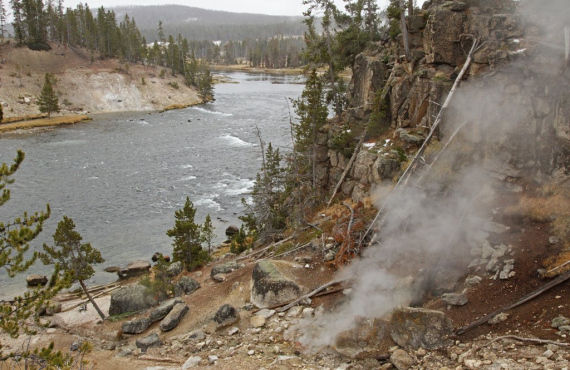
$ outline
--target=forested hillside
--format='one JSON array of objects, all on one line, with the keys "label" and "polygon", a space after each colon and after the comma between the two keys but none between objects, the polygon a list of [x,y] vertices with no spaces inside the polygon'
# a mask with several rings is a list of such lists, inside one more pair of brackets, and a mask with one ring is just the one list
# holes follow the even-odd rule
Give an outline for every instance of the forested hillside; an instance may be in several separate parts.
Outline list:
[{"label": "forested hillside", "polygon": [[259,14],[237,13],[219,11],[176,5],[166,5],[162,6],[145,6],[117,7],[113,9],[119,18],[127,14],[136,18],[142,33],[148,40],[152,41],[157,39],[156,33],[158,20],[162,21],[165,32],[176,35],[180,33],[189,40],[207,40],[214,41],[219,40],[223,41],[253,39],[267,39],[276,35],[295,36],[302,36],[305,28],[301,17],[279,16],[274,16]]}]

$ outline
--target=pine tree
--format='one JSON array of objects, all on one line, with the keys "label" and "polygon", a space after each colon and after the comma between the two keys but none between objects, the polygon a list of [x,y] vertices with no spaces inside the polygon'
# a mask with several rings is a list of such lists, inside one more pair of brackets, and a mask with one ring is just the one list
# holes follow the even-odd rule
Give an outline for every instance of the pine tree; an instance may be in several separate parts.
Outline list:
[{"label": "pine tree", "polygon": [[4,4],[4,0],[0,0],[0,40],[4,40],[6,31],[6,27],[7,17],[6,9]]},{"label": "pine tree", "polygon": [[167,231],[167,235],[174,239],[173,244],[173,260],[182,262],[187,271],[191,271],[201,266],[209,260],[209,255],[202,247],[201,243],[202,239],[200,225],[195,223],[195,216],[196,210],[187,196],[184,207],[175,212],[175,226]]},{"label": "pine tree", "polygon": [[314,68],[306,82],[301,98],[294,101],[295,112],[299,119],[299,123],[294,126],[295,144],[295,150],[300,153],[304,154],[310,164],[311,168],[312,185],[313,191],[316,187],[316,175],[317,135],[322,126],[326,123],[328,112],[324,96],[322,80],[318,76]]},{"label": "pine tree", "polygon": [[61,281],[65,281],[69,286],[74,282],[78,282],[89,300],[104,321],[105,316],[91,296],[84,282],[93,276],[95,272],[92,265],[104,262],[99,251],[92,247],[90,243],[82,243],[82,237],[75,229],[75,225],[72,219],[65,216],[58,224],[55,234],[53,236],[54,246],[43,245],[44,252],[39,255],[44,264],[53,264],[60,275]]},{"label": "pine tree", "polygon": [[[30,243],[41,233],[45,221],[50,217],[50,209],[48,204],[45,211],[30,215],[26,213],[21,217],[11,220],[0,220],[0,267],[9,277],[13,277],[18,273],[25,271],[36,261],[37,253],[29,254]],[[54,283],[46,288],[26,292],[23,296],[15,297],[13,303],[7,302],[0,302],[0,328],[13,337],[17,337],[21,329],[26,329],[25,321],[31,316],[50,298],[54,296],[59,289]],[[11,166],[4,163],[0,163],[0,207],[4,206],[10,199],[10,190],[6,187],[14,182],[13,176],[23,161],[25,156],[22,151],[18,151],[17,156]]]},{"label": "pine tree", "polygon": [[38,103],[40,111],[44,113],[48,113],[50,117],[52,112],[59,112],[58,99],[53,89],[52,82],[52,77],[49,73],[45,73],[45,79],[44,84],[42,89],[40,97],[38,99]]},{"label": "pine tree", "polygon": [[212,255],[211,254],[211,249],[213,240],[215,236],[214,231],[215,229],[212,223],[210,215],[208,214],[205,219],[204,223],[201,228],[202,240],[206,245],[208,249],[208,254]]},{"label": "pine tree", "polygon": [[202,70],[199,76],[198,81],[198,92],[200,97],[205,101],[211,101],[215,100],[213,90],[213,82],[212,77],[210,71],[206,65],[202,65]]}]

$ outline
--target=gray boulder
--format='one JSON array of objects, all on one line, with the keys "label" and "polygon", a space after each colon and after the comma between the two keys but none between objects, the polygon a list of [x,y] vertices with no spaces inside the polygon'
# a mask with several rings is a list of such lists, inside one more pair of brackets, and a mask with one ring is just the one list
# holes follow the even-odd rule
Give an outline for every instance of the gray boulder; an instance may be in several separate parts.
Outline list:
[{"label": "gray boulder", "polygon": [[123,287],[111,294],[111,300],[109,310],[109,315],[116,315],[128,312],[134,312],[149,308],[157,303],[157,300],[148,292],[146,287],[138,284]]},{"label": "gray boulder", "polygon": [[167,274],[172,277],[179,275],[181,273],[183,268],[181,260],[176,262],[174,262],[168,266],[167,270]]},{"label": "gray boulder", "polygon": [[394,351],[390,357],[390,362],[399,370],[406,370],[410,368],[414,365],[415,361],[407,352],[401,349],[398,349]]},{"label": "gray boulder", "polygon": [[168,314],[160,323],[160,329],[163,331],[169,331],[175,328],[179,323],[185,314],[189,311],[189,307],[183,303],[177,303]]},{"label": "gray boulder", "polygon": [[231,225],[226,228],[225,233],[228,238],[231,239],[239,232],[239,228],[237,226]]},{"label": "gray boulder", "polygon": [[117,273],[119,277],[124,279],[138,276],[143,275],[148,273],[152,265],[147,261],[139,260],[129,263],[126,268],[120,269]]},{"label": "gray boulder", "polygon": [[122,332],[126,334],[139,334],[143,332],[150,326],[151,322],[149,318],[143,317],[142,318],[131,320],[123,323],[122,326]]},{"label": "gray boulder", "polygon": [[161,320],[170,312],[175,305],[179,303],[183,303],[184,302],[180,299],[176,298],[175,299],[171,299],[164,302],[158,307],[152,310],[149,316],[149,319],[151,323]]},{"label": "gray boulder", "polygon": [[400,347],[417,349],[421,347],[428,349],[436,349],[450,344],[451,340],[449,339],[452,334],[453,328],[450,319],[446,317],[444,313],[439,311],[420,308],[403,307],[394,311],[390,323],[390,334],[392,338]]},{"label": "gray boulder", "polygon": [[158,335],[159,334],[153,333],[143,338],[139,339],[136,340],[136,346],[142,350],[144,353],[148,348],[152,347],[156,347],[161,345],[160,339]]},{"label": "gray boulder", "polygon": [[234,271],[244,266],[234,261],[231,261],[226,263],[217,265],[212,268],[210,275],[212,278],[214,275],[221,274],[226,274]]},{"label": "gray boulder", "polygon": [[389,326],[387,322],[381,319],[360,319],[356,321],[354,328],[341,332],[336,337],[333,346],[334,350],[344,356],[357,359],[376,358],[386,354],[394,344],[389,334]]},{"label": "gray boulder", "polygon": [[291,301],[300,297],[302,292],[300,287],[294,282],[283,275],[279,270],[275,261],[264,260],[257,263],[253,270],[252,276],[253,284],[251,294],[251,302],[261,308],[274,306]]},{"label": "gray boulder", "polygon": [[228,304],[224,304],[219,308],[214,317],[214,321],[218,324],[218,328],[225,327],[233,324],[239,320],[239,317],[236,309],[232,306]]},{"label": "gray boulder", "polygon": [[184,276],[176,283],[175,288],[175,294],[178,296],[184,294],[188,295],[200,288],[200,284],[195,280],[188,276]]}]

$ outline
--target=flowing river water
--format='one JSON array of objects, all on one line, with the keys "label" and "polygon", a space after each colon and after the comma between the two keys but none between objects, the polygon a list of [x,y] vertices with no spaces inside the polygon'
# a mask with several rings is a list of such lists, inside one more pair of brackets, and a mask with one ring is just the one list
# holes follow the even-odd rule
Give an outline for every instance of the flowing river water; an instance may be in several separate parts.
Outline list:
[{"label": "flowing river water", "polygon": [[[197,209],[197,222],[202,222],[208,212],[212,217],[218,242],[223,241],[225,228],[231,224],[239,225],[238,217],[242,212],[241,197],[247,197],[261,163],[261,154],[256,133],[257,124],[265,142],[271,142],[285,151],[291,148],[288,99],[299,97],[303,88],[300,77],[229,73],[229,77],[237,83],[220,84],[215,87],[215,102],[180,110],[157,113],[141,112],[99,115],[91,122],[41,131],[0,135],[0,162],[10,163],[20,148],[26,153],[26,159],[14,177],[16,182],[10,186],[12,199],[0,208],[0,220],[6,222],[24,213],[42,210],[48,202],[53,212],[41,234],[32,244],[31,249],[40,249],[43,242],[50,243],[58,221],[65,215],[71,217],[84,240],[101,251],[106,263],[96,267],[97,272],[89,284],[108,283],[117,276],[103,271],[104,266],[123,265],[138,259],[150,260],[151,255],[157,251],[170,255],[173,247],[165,231],[174,225],[174,211],[182,207],[188,195]],[[0,299],[21,293],[25,286],[25,273],[11,279],[1,270],[0,275]],[[38,262],[26,273],[48,273],[46,268]]]}]

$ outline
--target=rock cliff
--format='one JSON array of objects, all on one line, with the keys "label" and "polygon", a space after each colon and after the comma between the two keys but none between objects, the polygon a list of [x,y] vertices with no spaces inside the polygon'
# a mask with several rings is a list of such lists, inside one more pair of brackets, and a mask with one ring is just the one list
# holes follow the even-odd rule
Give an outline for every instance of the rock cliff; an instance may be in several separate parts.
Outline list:
[{"label": "rock cliff", "polygon": [[[466,75],[471,89],[479,92],[480,97],[470,102],[464,97],[462,109],[478,111],[478,117],[472,114],[473,120],[481,121],[487,104],[495,104],[498,99],[508,100],[517,112],[508,117],[516,127],[510,131],[495,132],[488,127],[500,112],[489,111],[489,123],[481,125],[481,133],[496,136],[493,141],[494,149],[505,149],[505,155],[512,157],[510,164],[518,170],[524,170],[537,175],[550,174],[560,167],[568,173],[570,119],[568,86],[570,75],[564,56],[563,27],[547,29],[540,8],[530,8],[509,0],[475,0],[455,1],[433,0],[424,3],[423,8],[407,19],[410,55],[406,56],[402,36],[380,41],[356,57],[349,89],[349,108],[324,128],[319,152],[320,161],[318,171],[320,184],[324,190],[333,189],[348,164],[355,143],[362,132],[368,127],[366,139],[357,156],[340,191],[355,201],[360,201],[367,196],[371,186],[391,181],[406,164],[407,159],[423,141],[463,64],[474,39],[478,39],[480,45],[473,56],[473,61]],[[440,135],[445,135],[445,122],[457,118],[453,111],[456,107],[446,112]],[[484,93],[486,86],[495,93],[492,97]]]}]

